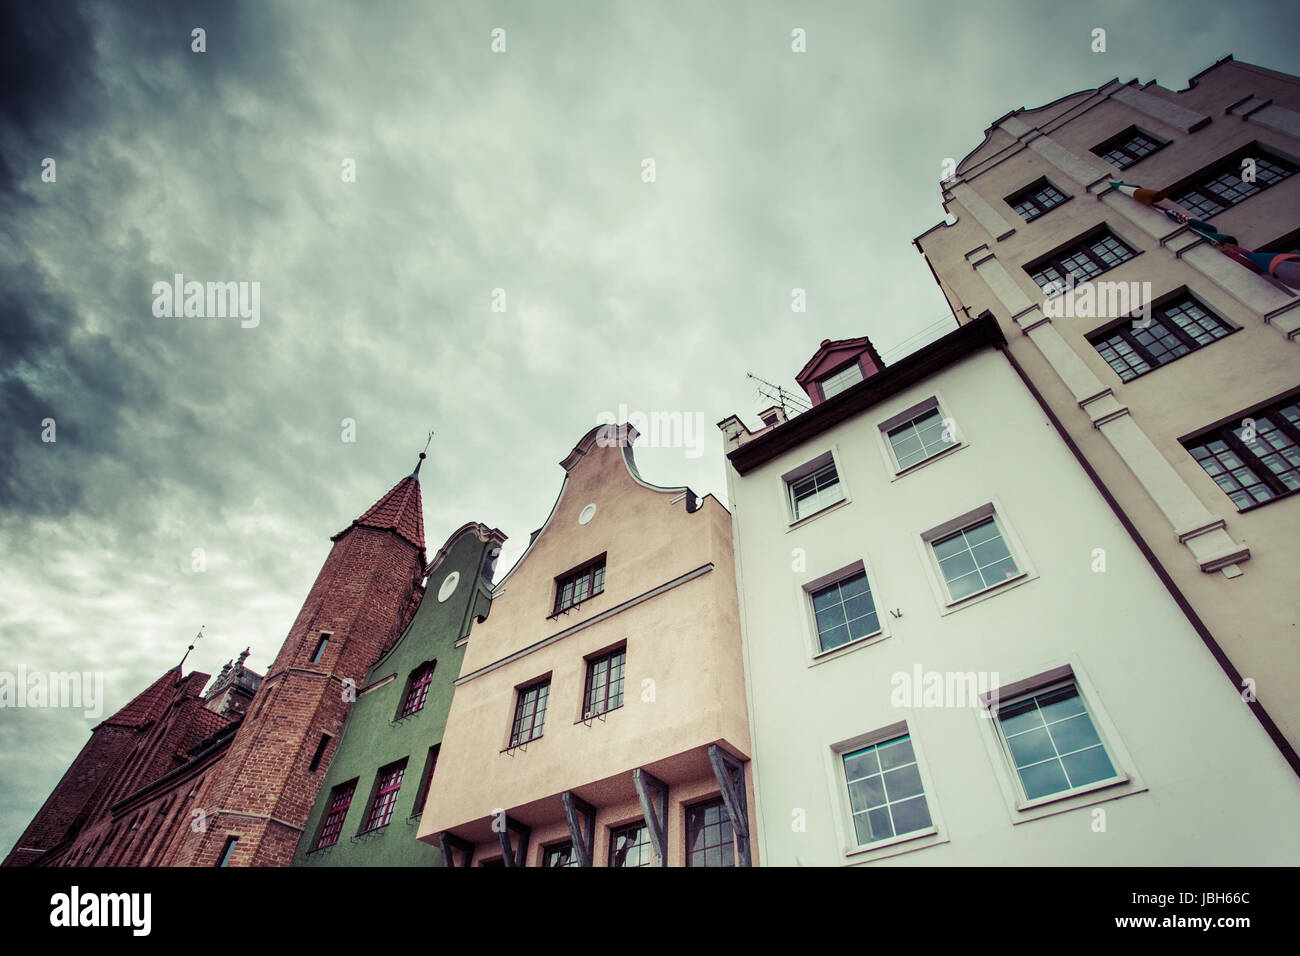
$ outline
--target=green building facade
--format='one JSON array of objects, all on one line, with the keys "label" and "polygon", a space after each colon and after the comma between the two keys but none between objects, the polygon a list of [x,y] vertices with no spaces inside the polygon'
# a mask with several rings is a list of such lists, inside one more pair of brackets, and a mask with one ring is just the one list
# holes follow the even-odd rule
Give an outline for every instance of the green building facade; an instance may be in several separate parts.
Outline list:
[{"label": "green building facade", "polygon": [[441,850],[416,840],[417,828],[442,737],[469,632],[474,622],[486,619],[491,604],[491,579],[505,534],[472,521],[453,533],[428,566],[425,594],[407,629],[371,668],[350,707],[316,800],[294,856],[292,866],[440,866]]}]

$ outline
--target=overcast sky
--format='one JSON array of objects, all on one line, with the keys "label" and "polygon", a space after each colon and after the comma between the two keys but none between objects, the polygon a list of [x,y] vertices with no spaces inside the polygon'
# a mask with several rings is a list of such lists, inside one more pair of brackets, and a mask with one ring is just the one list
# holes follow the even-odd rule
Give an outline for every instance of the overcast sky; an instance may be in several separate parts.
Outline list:
[{"label": "overcast sky", "polygon": [[[428,550],[469,519],[506,531],[503,574],[547,515],[563,478],[559,462],[605,412],[678,412],[703,425],[702,447],[637,450],[647,480],[726,496],[718,419],[765,408],[746,370],[787,386],[822,339],[868,335],[889,361],[954,325],[912,238],[943,218],[937,184],[943,159],[967,154],[996,117],[1120,77],[1177,88],[1223,55],[1300,74],[1289,3],[671,3],[166,3],[141,4],[11,3],[0,29],[0,587],[0,671],[101,671],[108,715],[177,661],[201,624],[207,633],[186,665],[212,674],[247,645],[259,672],[273,659],[337,533],[412,468],[430,427],[437,431],[422,473]],[[0,709],[0,856],[6,853],[98,723],[73,709]],[[188,280],[260,283],[260,320],[155,317],[153,285],[179,272]],[[1093,28],[1106,29],[1106,53],[1091,52]],[[807,312],[792,312],[792,289],[806,290]],[[193,28],[206,30],[206,53],[191,51]],[[806,53],[791,51],[794,29],[806,31]],[[55,182],[41,180],[44,158],[55,159]],[[55,419],[55,442],[41,441],[45,418]],[[355,420],[355,442],[343,442],[343,419]],[[206,571],[192,571],[194,548],[205,551]],[[505,52],[492,52],[495,28],[504,29]]]}]

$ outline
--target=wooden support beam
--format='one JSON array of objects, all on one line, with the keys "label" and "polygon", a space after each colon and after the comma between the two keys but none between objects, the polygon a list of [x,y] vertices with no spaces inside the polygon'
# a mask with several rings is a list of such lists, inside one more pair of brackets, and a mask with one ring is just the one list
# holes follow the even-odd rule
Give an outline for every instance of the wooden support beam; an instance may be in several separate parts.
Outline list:
[{"label": "wooden support beam", "polygon": [[708,755],[721,791],[722,798],[731,820],[736,843],[738,866],[751,867],[750,840],[744,769],[743,764],[715,743],[708,746]]},{"label": "wooden support beam", "polygon": [[[439,833],[439,843],[442,853],[444,867],[453,867],[458,865],[464,867],[470,866],[474,850],[474,845],[446,831]],[[462,855],[462,862],[456,865],[453,850],[459,850]]]},{"label": "wooden support beam", "polygon": [[[531,829],[502,812],[503,826],[494,821],[493,827],[497,832],[503,855],[503,864],[507,867],[526,867],[526,859]],[[510,834],[511,830],[517,834],[515,849],[511,847]]]},{"label": "wooden support beam", "polygon": [[635,768],[633,772],[633,779],[645,820],[648,827],[653,848],[658,858],[658,866],[667,867],[668,785],[642,768]]},{"label": "wooden support beam", "polygon": [[[564,791],[561,795],[562,804],[572,843],[580,867],[593,867],[596,810],[571,791]],[[585,832],[583,827],[585,821]]]}]

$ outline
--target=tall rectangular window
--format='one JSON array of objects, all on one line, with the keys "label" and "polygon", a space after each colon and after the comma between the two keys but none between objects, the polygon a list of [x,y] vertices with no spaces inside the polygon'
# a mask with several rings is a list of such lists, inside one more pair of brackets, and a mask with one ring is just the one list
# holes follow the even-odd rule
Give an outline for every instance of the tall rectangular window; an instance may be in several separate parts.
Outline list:
[{"label": "tall rectangular window", "polygon": [[1150,322],[1143,328],[1128,322],[1089,338],[1090,342],[1125,383],[1228,335],[1237,330],[1225,323],[1190,295],[1183,295],[1152,310]]},{"label": "tall rectangular window", "polygon": [[1098,155],[1120,169],[1126,168],[1167,145],[1167,142],[1134,126],[1129,128],[1091,149],[1094,154]]},{"label": "tall rectangular window", "polygon": [[1293,164],[1260,148],[1257,143],[1237,151],[1213,167],[1200,174],[1188,184],[1171,191],[1170,198],[1199,219],[1207,219],[1290,177],[1298,169]]},{"label": "tall rectangular window", "polygon": [[510,747],[523,744],[542,736],[549,692],[550,679],[548,679],[518,691],[517,701],[510,739]]},{"label": "tall rectangular window", "polygon": [[855,833],[859,845],[866,845],[930,827],[932,822],[916,757],[908,733],[840,755]]},{"label": "tall rectangular window", "polygon": [[403,760],[380,769],[377,779],[375,793],[362,832],[368,832],[385,826],[389,823],[393,813],[404,776],[407,760]]},{"label": "tall rectangular window", "polygon": [[411,816],[416,817],[421,815],[429,793],[431,782],[436,766],[440,745],[434,745],[429,748]]},{"label": "tall rectangular window", "polygon": [[1005,541],[994,517],[990,515],[951,534],[931,541],[930,545],[952,601],[956,602],[990,588],[1006,580],[1019,576],[1021,572]]},{"label": "tall rectangular window", "polygon": [[1031,800],[1058,793],[1063,793],[1116,777],[1117,773],[1075,684],[1068,682],[1026,695],[997,706],[997,717],[1001,738],[1026,797]]},{"label": "tall rectangular window", "polygon": [[862,570],[816,591],[810,594],[816,626],[820,652],[829,651],[854,641],[880,632],[881,627],[866,573]]},{"label": "tall rectangular window", "polygon": [[788,487],[792,510],[795,520],[805,517],[841,500],[843,493],[834,461],[832,460],[812,473],[789,482]]},{"label": "tall rectangular window", "polygon": [[819,380],[819,384],[822,390],[823,400],[831,397],[862,381],[864,377],[860,363],[856,358],[851,364],[838,371]]},{"label": "tall rectangular window", "polygon": [[220,856],[215,867],[227,867],[233,855],[234,850],[238,842],[238,837],[231,836],[225,842]]},{"label": "tall rectangular window", "polygon": [[321,634],[313,654],[310,660],[311,663],[319,663],[323,657],[324,653],[329,642],[329,634]]},{"label": "tall rectangular window", "polygon": [[333,845],[337,842],[355,790],[357,781],[353,780],[334,788],[326,814],[314,849],[321,849]]},{"label": "tall rectangular window", "polygon": [[610,829],[609,867],[625,868],[648,867],[654,865],[654,855],[650,839],[648,826],[643,822]]},{"label": "tall rectangular window", "polygon": [[1044,178],[1006,198],[1006,201],[1025,222],[1031,222],[1070,198]]},{"label": "tall rectangular window", "polygon": [[1244,510],[1300,491],[1300,397],[1293,396],[1252,413],[1239,415],[1234,422],[1182,443],[1191,455],[1240,509]]},{"label": "tall rectangular window", "polygon": [[584,717],[594,716],[622,706],[626,649],[622,647],[601,656],[588,661],[586,684],[584,695],[583,712]]},{"label": "tall rectangular window", "polygon": [[424,706],[430,685],[433,678],[436,662],[428,662],[416,670],[411,676],[409,685],[401,708],[398,715],[398,720],[410,716],[420,711]]},{"label": "tall rectangular window", "polygon": [[584,601],[602,592],[605,578],[605,559],[602,555],[600,559],[578,570],[567,574],[557,579],[554,613],[559,613]]},{"label": "tall rectangular window", "polygon": [[686,866],[691,867],[735,867],[735,852],[732,822],[722,799],[717,799],[689,807],[686,812]]}]

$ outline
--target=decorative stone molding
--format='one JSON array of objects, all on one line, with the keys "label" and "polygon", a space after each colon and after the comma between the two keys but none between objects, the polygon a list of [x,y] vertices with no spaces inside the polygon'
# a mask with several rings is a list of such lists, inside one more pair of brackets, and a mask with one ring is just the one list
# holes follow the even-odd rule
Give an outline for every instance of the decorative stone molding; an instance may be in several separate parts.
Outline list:
[{"label": "decorative stone molding", "polygon": [[998,241],[1005,239],[1014,234],[1015,228],[1002,217],[997,210],[969,185],[963,182],[955,185],[952,190],[954,199],[973,215],[980,225]]},{"label": "decorative stone molding", "polygon": [[1134,87],[1125,85],[1111,93],[1111,97],[1137,111],[1185,133],[1192,133],[1208,124],[1212,119],[1208,116],[1188,109]]},{"label": "decorative stone molding", "polygon": [[1249,558],[1249,549],[1231,539],[1223,519],[1213,516],[1133,418],[1129,410],[1098,377],[1017,284],[992,252],[979,259],[976,270],[1018,325],[1053,368],[1097,430],[1102,433],[1177,533],[1180,542],[1191,551],[1202,571],[1211,572],[1222,569],[1232,577],[1241,572],[1234,565]]}]

